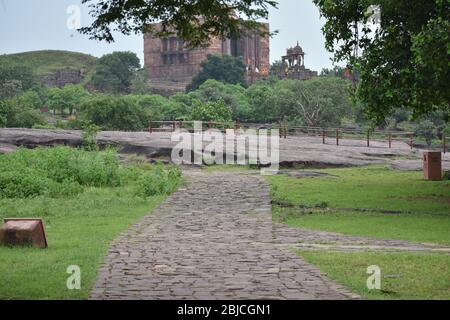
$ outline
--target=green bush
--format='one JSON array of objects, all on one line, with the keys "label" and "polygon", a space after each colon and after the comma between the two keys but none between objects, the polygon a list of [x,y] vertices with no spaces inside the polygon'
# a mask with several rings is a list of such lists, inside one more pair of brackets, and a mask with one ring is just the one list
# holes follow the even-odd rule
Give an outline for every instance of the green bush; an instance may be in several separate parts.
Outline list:
[{"label": "green bush", "polygon": [[177,167],[174,166],[170,167],[165,171],[161,165],[155,165],[151,170],[146,172],[138,178],[136,191],[136,195],[143,197],[149,197],[149,196],[169,194],[176,190],[179,185],[181,181],[181,170]]},{"label": "green bush", "polygon": [[432,142],[433,139],[436,138],[436,127],[433,122],[429,120],[425,120],[420,122],[415,131],[415,134],[421,138],[423,138],[426,142],[428,146],[431,146]]},{"label": "green bush", "polygon": [[232,113],[231,109],[227,106],[223,100],[219,100],[219,101],[203,103],[197,102],[192,111],[190,116],[191,120],[198,121],[204,121],[225,122],[232,122]]},{"label": "green bush", "polygon": [[100,152],[90,152],[83,150],[66,147],[58,147],[49,149],[37,149],[33,150],[21,149],[15,152],[0,156],[0,165],[2,169],[0,175],[0,198],[23,198],[44,195],[55,196],[76,194],[82,192],[82,186],[111,187],[121,185],[121,176],[119,164],[115,151],[111,150]]}]

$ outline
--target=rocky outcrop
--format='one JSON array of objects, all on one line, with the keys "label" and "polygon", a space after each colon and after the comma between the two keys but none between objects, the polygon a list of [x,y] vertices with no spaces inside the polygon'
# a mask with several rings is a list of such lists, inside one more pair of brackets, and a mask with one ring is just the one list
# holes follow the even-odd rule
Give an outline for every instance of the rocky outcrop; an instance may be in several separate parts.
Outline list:
[{"label": "rocky outcrop", "polygon": [[[422,170],[422,154],[420,150],[410,148],[406,143],[398,141],[393,142],[392,148],[388,148],[388,143],[384,141],[372,141],[371,147],[367,147],[366,142],[361,140],[350,140],[342,139],[337,147],[332,139],[327,139],[326,144],[322,143],[322,137],[291,136],[280,140],[280,162],[282,167],[303,168],[317,168],[359,166],[374,164],[391,165],[397,169],[408,170]],[[178,143],[171,140],[171,133],[163,132],[156,133],[140,132],[130,132],[104,131],[97,134],[98,143],[102,146],[110,145],[117,146],[121,154],[136,154],[144,156],[149,159],[164,159],[169,160],[173,147]],[[57,146],[66,145],[76,147],[82,145],[81,131],[71,130],[16,129],[12,128],[2,128],[0,132],[0,144],[5,144],[33,148],[39,146]],[[446,153],[443,157],[443,166],[444,170],[450,170],[450,154]],[[205,142],[204,147],[209,143]]]},{"label": "rocky outcrop", "polygon": [[80,84],[85,76],[85,71],[83,70],[73,69],[69,68],[65,68],[57,71],[53,73],[40,76],[39,79],[47,85],[55,87],[63,87],[67,84]]}]

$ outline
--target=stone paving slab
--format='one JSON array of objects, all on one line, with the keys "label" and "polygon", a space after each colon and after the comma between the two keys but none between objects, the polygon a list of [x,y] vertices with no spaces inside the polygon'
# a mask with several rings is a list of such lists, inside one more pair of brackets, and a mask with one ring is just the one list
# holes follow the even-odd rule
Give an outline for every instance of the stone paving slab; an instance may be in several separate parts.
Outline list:
[{"label": "stone paving slab", "polygon": [[188,175],[188,185],[169,197],[165,203],[120,235],[111,246],[91,294],[91,299],[211,299],[215,300],[232,299],[357,299],[361,297],[323,276],[319,270],[290,251],[277,247],[273,240],[273,226],[271,212],[269,186],[260,176],[231,173],[204,173],[192,170]]}]

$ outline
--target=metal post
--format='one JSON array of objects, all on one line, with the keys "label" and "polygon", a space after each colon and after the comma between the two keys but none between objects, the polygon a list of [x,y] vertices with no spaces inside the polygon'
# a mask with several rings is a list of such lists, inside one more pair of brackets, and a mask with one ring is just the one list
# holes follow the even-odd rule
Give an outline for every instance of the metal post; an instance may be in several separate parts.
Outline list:
[{"label": "metal post", "polygon": [[288,138],[287,137],[287,125],[285,125],[284,128],[284,139]]},{"label": "metal post", "polygon": [[177,122],[173,121],[172,127],[173,131],[172,129],[173,133],[176,129],[176,123]]},{"label": "metal post", "polygon": [[389,148],[392,148],[392,133],[389,133]]},{"label": "metal post", "polygon": [[446,137],[447,136],[443,135],[443,153],[446,154]]},{"label": "metal post", "polygon": [[212,121],[209,121],[208,128],[211,129],[212,129]]},{"label": "metal post", "polygon": [[367,131],[367,147],[370,147],[370,131]]},{"label": "metal post", "polygon": [[152,122],[151,117],[148,121],[148,129],[150,134],[153,133]]},{"label": "metal post", "polygon": [[336,131],[336,145],[339,146],[339,128],[337,128]]},{"label": "metal post", "polygon": [[323,143],[324,145],[326,143],[325,139],[326,141],[325,134],[325,129],[322,129],[322,137]]}]

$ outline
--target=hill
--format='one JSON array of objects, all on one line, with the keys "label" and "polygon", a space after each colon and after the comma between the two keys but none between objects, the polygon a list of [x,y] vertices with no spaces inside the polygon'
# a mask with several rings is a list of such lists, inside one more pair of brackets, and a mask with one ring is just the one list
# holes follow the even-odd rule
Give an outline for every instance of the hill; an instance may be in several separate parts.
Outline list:
[{"label": "hill", "polygon": [[81,83],[85,84],[90,78],[94,70],[97,58],[93,56],[82,53],[76,52],[52,50],[45,50],[41,51],[33,51],[14,54],[8,54],[0,55],[0,63],[27,65],[31,68],[37,77],[42,81],[48,85],[61,87],[68,83]]}]

